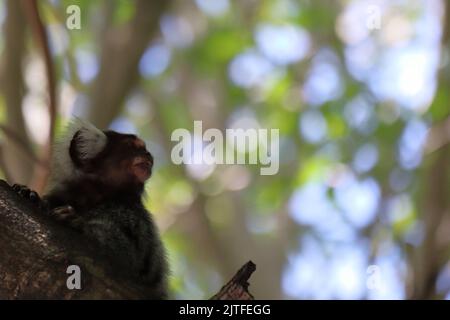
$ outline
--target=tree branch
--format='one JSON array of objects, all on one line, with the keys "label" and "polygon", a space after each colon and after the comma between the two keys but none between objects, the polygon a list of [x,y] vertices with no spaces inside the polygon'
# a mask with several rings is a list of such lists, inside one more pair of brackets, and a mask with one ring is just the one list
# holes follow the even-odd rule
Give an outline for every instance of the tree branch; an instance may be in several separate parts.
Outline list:
[{"label": "tree branch", "polygon": [[256,270],[256,266],[251,260],[245,264],[227,284],[215,295],[210,300],[252,300],[255,298],[249,293],[248,288],[249,285],[248,280],[252,274]]},{"label": "tree branch", "polygon": [[56,84],[53,61],[51,56],[48,36],[46,32],[45,27],[40,16],[38,6],[36,0],[26,0],[21,2],[27,16],[36,42],[41,49],[44,62],[46,75],[49,101],[48,105],[50,122],[49,134],[47,142],[43,149],[42,162],[46,166],[35,166],[33,180],[31,183],[34,189],[38,191],[43,191],[49,176],[49,168],[48,166],[50,162],[54,136],[57,110],[56,91]]},{"label": "tree branch", "polygon": [[[423,191],[424,196],[422,220],[424,227],[424,238],[420,247],[414,257],[413,271],[414,275],[413,289],[409,296],[413,299],[432,299],[437,297],[436,286],[437,279],[440,272],[447,262],[446,259],[442,259],[443,252],[448,253],[450,246],[447,240],[444,244],[439,240],[444,223],[449,211],[448,190],[450,172],[448,164],[450,160],[450,148],[448,144],[442,143],[435,143],[446,140],[448,134],[445,129],[447,126],[446,122],[442,122],[442,124],[436,125],[428,136],[427,160],[428,164],[424,171],[425,175],[425,187]],[[450,46],[450,3],[444,3],[445,9],[442,43],[442,53]],[[446,92],[450,79],[448,75],[450,69],[447,65],[439,71],[438,78],[438,92]],[[443,101],[435,99],[431,108],[446,108],[441,103],[448,104],[448,101]],[[441,125],[443,129],[438,129]]]},{"label": "tree branch", "polygon": [[[22,62],[24,54],[25,40],[25,22],[19,1],[13,0],[6,1],[7,13],[3,28],[4,34],[4,44],[0,77],[1,77],[1,88],[5,98],[6,114],[5,124],[7,122],[10,128],[14,128],[14,132],[17,137],[23,144],[23,146],[12,143],[4,144],[5,165],[11,174],[12,181],[25,184],[29,183],[32,173],[32,169],[33,165],[28,154],[24,150],[31,149],[31,145],[30,140],[26,131],[22,110],[22,99],[24,91],[24,87]],[[13,141],[6,137],[8,142]]]},{"label": "tree branch", "polygon": [[93,85],[90,105],[91,105],[89,118],[92,123],[99,127],[106,128],[119,112],[128,93],[138,80],[138,65],[141,57],[147,47],[150,40],[156,31],[159,30],[159,18],[171,1],[157,1],[139,0],[136,4],[135,16],[130,22],[122,26],[116,27],[110,27],[105,33],[101,48],[101,63],[99,73]]},{"label": "tree branch", "polygon": [[[81,235],[62,225],[55,222],[50,218],[32,207],[16,194],[5,181],[0,180],[0,299],[150,299],[145,289],[135,282],[120,274],[120,270],[115,270],[114,265],[104,257],[100,256],[94,245],[86,241]],[[247,290],[249,277],[255,269],[255,265],[249,261],[213,299],[249,299],[253,298]],[[78,265],[81,270],[81,290],[68,290],[66,283],[69,276],[66,271],[70,265]]]}]

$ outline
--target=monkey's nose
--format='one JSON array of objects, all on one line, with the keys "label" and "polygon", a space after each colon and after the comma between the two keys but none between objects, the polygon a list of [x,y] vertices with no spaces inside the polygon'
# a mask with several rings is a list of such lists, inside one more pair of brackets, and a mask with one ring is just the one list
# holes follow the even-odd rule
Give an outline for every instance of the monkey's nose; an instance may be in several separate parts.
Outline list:
[{"label": "monkey's nose", "polygon": [[150,152],[146,151],[145,154],[145,156],[151,163],[153,166],[153,157]]},{"label": "monkey's nose", "polygon": [[151,176],[153,164],[153,159],[152,157],[148,157],[138,156],[133,161],[131,169],[134,174],[139,181],[143,183]]}]

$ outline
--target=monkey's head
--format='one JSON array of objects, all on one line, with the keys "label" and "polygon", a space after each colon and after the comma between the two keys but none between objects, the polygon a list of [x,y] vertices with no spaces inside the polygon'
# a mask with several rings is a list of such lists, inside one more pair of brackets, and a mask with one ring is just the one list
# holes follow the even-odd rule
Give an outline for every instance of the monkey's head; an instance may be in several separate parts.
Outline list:
[{"label": "monkey's head", "polygon": [[153,157],[147,149],[144,142],[136,136],[131,134],[124,134],[113,131],[102,131],[90,124],[77,119],[70,126],[65,138],[55,147],[54,156],[55,159],[54,164],[53,180],[60,180],[65,182],[79,178],[87,178],[92,179],[102,182],[110,188],[142,188],[146,180],[151,176],[153,164]]}]

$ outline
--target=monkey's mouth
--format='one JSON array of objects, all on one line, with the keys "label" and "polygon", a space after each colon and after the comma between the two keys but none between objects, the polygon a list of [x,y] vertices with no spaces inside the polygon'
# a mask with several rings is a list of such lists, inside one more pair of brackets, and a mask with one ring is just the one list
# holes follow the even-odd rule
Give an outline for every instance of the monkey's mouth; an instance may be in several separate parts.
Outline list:
[{"label": "monkey's mouth", "polygon": [[152,170],[153,162],[148,159],[144,158],[136,158],[133,162],[132,166],[132,170],[137,179],[141,182],[145,182],[151,175]]}]

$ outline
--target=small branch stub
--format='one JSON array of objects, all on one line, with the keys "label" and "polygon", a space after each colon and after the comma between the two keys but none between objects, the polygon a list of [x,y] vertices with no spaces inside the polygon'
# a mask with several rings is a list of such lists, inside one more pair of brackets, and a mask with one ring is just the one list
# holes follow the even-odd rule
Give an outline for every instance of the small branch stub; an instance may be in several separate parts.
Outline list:
[{"label": "small branch stub", "polygon": [[211,300],[254,300],[254,297],[249,293],[248,288],[249,284],[248,281],[253,272],[256,270],[256,265],[252,261],[248,261],[235,275],[218,293],[211,298]]}]

